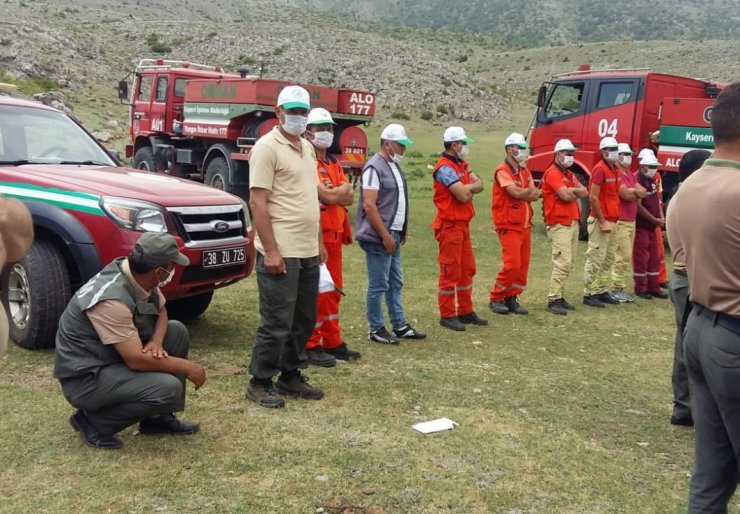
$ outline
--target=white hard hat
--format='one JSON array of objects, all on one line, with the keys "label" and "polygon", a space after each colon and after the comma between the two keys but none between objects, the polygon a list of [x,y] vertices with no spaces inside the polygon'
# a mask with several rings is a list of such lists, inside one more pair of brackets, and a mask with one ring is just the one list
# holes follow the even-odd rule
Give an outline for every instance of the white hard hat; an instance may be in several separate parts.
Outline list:
[{"label": "white hard hat", "polygon": [[310,110],[310,96],[307,90],[300,86],[294,85],[284,87],[279,94],[277,102],[277,106],[281,106],[287,109],[300,108]]},{"label": "white hard hat", "polygon": [[607,148],[616,148],[619,146],[617,140],[613,137],[604,137],[601,141],[599,147],[600,150]]},{"label": "white hard hat", "polygon": [[555,144],[554,152],[569,151],[575,151],[576,149],[570,139],[561,139]]},{"label": "white hard hat", "polygon": [[511,146],[515,145],[521,148],[530,148],[526,141],[523,135],[519,133],[512,133],[505,139],[504,146]]},{"label": "white hard hat", "polygon": [[319,107],[311,110],[308,115],[308,125],[316,125],[335,124],[334,120],[328,110]]},{"label": "white hard hat", "polygon": [[628,143],[619,143],[618,146],[618,153],[623,154],[629,154],[631,155],[633,153]]},{"label": "white hard hat", "polygon": [[413,141],[407,137],[405,129],[402,125],[398,124],[390,124],[384,128],[381,134],[381,140],[395,141],[403,146],[408,146],[413,144]]},{"label": "white hard hat", "polygon": [[473,140],[467,136],[463,128],[461,127],[450,127],[445,130],[443,137],[443,142],[453,142],[462,141],[469,144],[473,142]]},{"label": "white hard hat", "polygon": [[643,150],[640,160],[639,164],[642,166],[659,166],[660,164],[654,154],[651,150],[647,152]]},{"label": "white hard hat", "polygon": [[649,148],[645,148],[641,150],[638,155],[638,158],[642,159],[643,157],[647,155],[652,155],[654,158],[654,154],[655,155],[653,150]]}]

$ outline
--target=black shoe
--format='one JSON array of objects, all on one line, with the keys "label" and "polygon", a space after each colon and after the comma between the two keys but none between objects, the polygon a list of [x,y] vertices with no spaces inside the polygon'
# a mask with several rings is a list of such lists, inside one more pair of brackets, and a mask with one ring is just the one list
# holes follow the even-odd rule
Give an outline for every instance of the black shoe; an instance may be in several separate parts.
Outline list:
[{"label": "black shoe", "polygon": [[659,287],[662,289],[668,289],[669,287],[669,283],[667,282],[663,282],[659,284]]},{"label": "black shoe", "polygon": [[567,311],[562,304],[560,300],[554,300],[548,302],[547,306],[547,310],[552,313],[558,315],[567,315]]},{"label": "black shoe", "polygon": [[112,436],[106,436],[98,433],[82,410],[77,410],[69,419],[69,423],[75,431],[79,432],[85,444],[91,447],[101,449],[120,449],[123,445],[121,440]]},{"label": "black shoe", "polygon": [[597,295],[585,295],[583,298],[583,303],[588,306],[600,308],[605,308],[605,304],[599,299]]},{"label": "black shoe", "polygon": [[179,420],[171,413],[163,414],[158,417],[142,420],[139,424],[139,432],[142,434],[169,434],[186,435],[193,434],[199,431],[199,424],[195,423],[186,423]]},{"label": "black shoe", "polygon": [[277,381],[276,386],[277,390],[281,394],[314,400],[320,400],[324,395],[323,391],[310,385],[307,378],[301,375],[300,371],[297,370],[292,372],[283,372]]},{"label": "black shoe", "polygon": [[679,417],[672,415],[670,419],[670,423],[677,426],[694,427],[694,421],[691,416],[685,417]]},{"label": "black shoe", "polygon": [[621,303],[618,298],[613,297],[610,293],[611,292],[605,292],[595,296],[603,303],[606,304],[618,305]]},{"label": "black shoe", "polygon": [[284,407],[285,403],[284,399],[279,396],[275,386],[270,379],[256,379],[252,378],[245,393],[245,398],[252,401],[265,408],[280,408]]},{"label": "black shoe", "polygon": [[506,315],[510,312],[508,306],[504,302],[496,301],[490,301],[489,304],[489,309],[493,312],[497,314]]},{"label": "black shoe", "polygon": [[428,335],[415,329],[408,323],[402,327],[397,329],[393,329],[394,334],[397,338],[416,339],[425,339]]},{"label": "black shoe", "polygon": [[464,315],[459,315],[458,318],[463,324],[472,324],[482,326],[488,325],[488,320],[480,317],[473,311],[469,313]]},{"label": "black shoe", "polygon": [[575,311],[576,307],[565,300],[565,298],[561,298],[559,301],[561,306],[565,309],[569,311]]},{"label": "black shoe", "polygon": [[335,357],[331,355],[326,352],[320,347],[316,347],[306,350],[306,354],[308,359],[309,364],[314,365],[320,367],[332,367],[336,366],[336,361]]},{"label": "black shoe", "polygon": [[667,299],[669,298],[669,294],[663,291],[658,291],[656,292],[649,292],[650,295],[656,298],[661,299]]},{"label": "black shoe", "polygon": [[644,292],[636,292],[635,295],[640,298],[643,299],[648,300],[652,300],[653,296],[652,294],[646,291]]},{"label": "black shoe", "polygon": [[448,318],[440,318],[439,324],[444,327],[450,329],[454,331],[465,331],[466,329],[465,325],[461,321],[458,317],[450,317]]},{"label": "black shoe", "polygon": [[388,332],[384,326],[380,328],[369,332],[369,340],[382,344],[391,344],[395,345],[399,344],[399,340]]},{"label": "black shoe", "polygon": [[325,349],[325,352],[333,357],[338,360],[342,360],[346,361],[353,360],[357,360],[361,358],[361,353],[357,351],[350,350],[346,344],[347,343],[342,343],[341,345],[335,348],[329,349]]},{"label": "black shoe", "polygon": [[522,315],[530,314],[528,310],[520,305],[516,296],[512,297],[505,298],[505,304],[511,313]]}]

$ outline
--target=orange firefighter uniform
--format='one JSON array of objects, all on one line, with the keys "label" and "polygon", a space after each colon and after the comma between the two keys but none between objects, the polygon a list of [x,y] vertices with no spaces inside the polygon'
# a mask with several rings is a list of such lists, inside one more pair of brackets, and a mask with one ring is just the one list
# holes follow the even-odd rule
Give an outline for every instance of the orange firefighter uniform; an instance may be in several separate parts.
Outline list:
[{"label": "orange firefighter uniform", "polygon": [[526,189],[534,183],[529,169],[512,166],[508,161],[504,161],[494,171],[494,186],[492,192],[492,214],[493,222],[501,244],[503,263],[488,297],[490,302],[502,302],[507,298],[519,296],[526,287],[531,255],[531,247],[532,207],[529,201],[512,197],[505,188],[511,185]]},{"label": "orange firefighter uniform", "polygon": [[[343,275],[342,270],[343,264],[342,245],[352,244],[352,235],[346,209],[340,204],[326,205],[322,203],[320,207],[321,213],[321,222],[324,243],[328,256],[326,265],[336,287],[340,289],[343,287]],[[305,347],[306,350],[318,347],[322,347],[328,350],[336,348],[343,343],[339,318],[339,311],[341,295],[338,291],[319,293],[317,303],[317,316],[315,328]],[[349,183],[339,162],[335,157],[327,154],[327,160],[317,159],[318,178],[320,182],[324,183],[328,180],[333,186]]]},{"label": "orange firefighter uniform", "polygon": [[[467,315],[474,311],[472,297],[473,278],[476,272],[476,265],[472,247],[469,229],[469,222],[475,214],[473,201],[460,202],[449,189],[449,186],[435,179],[433,199],[437,212],[432,224],[435,237],[439,245],[438,261],[439,265],[438,298],[439,309],[441,318],[448,318]],[[444,165],[454,170],[462,184],[467,185],[472,182],[468,164],[465,160],[444,153],[434,167],[435,175]]]}]

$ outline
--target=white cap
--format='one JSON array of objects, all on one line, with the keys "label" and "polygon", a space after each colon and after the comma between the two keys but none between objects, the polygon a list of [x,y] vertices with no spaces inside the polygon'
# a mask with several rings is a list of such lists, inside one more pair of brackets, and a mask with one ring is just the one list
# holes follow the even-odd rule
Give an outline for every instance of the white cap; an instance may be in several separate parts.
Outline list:
[{"label": "white cap", "polygon": [[318,125],[335,124],[331,115],[328,110],[319,107],[311,110],[308,115],[308,125]]},{"label": "white cap", "polygon": [[631,155],[633,153],[630,147],[627,143],[619,143],[618,146],[618,153],[623,154],[629,154]]},{"label": "white cap", "polygon": [[277,106],[282,106],[286,109],[301,108],[308,110],[310,110],[310,96],[307,90],[300,86],[293,85],[284,87],[279,94],[277,102]]},{"label": "white cap", "polygon": [[654,154],[655,155],[653,150],[649,148],[645,148],[641,150],[638,155],[638,158],[642,159],[643,157],[647,155],[652,155],[654,158]]},{"label": "white cap", "polygon": [[407,137],[405,129],[402,125],[398,124],[390,124],[384,128],[381,134],[381,139],[384,140],[394,141],[404,146],[408,146],[414,143]]},{"label": "white cap", "polygon": [[653,150],[645,149],[649,151],[642,150],[639,164],[642,166],[659,166],[660,164],[652,151]]},{"label": "white cap", "polygon": [[554,152],[569,151],[575,151],[576,149],[572,143],[570,139],[561,139],[555,144]]},{"label": "white cap", "polygon": [[463,128],[461,127],[450,127],[445,130],[443,137],[443,142],[453,142],[462,141],[469,144],[473,142],[473,140],[467,136]]},{"label": "white cap", "polygon": [[505,146],[515,145],[521,148],[529,148],[529,145],[527,144],[523,135],[519,133],[511,133],[506,139],[504,145]]},{"label": "white cap", "polygon": [[604,137],[601,141],[599,147],[600,150],[607,148],[617,148],[618,144],[617,140],[613,137]]}]

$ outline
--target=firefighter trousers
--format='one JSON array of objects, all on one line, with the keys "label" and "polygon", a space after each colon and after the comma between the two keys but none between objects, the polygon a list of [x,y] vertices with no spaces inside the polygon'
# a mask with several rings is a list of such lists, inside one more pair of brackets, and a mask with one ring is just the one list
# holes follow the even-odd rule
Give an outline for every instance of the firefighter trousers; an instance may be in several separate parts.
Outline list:
[{"label": "firefighter trousers", "polygon": [[619,220],[616,224],[616,230],[617,246],[615,252],[615,259],[611,274],[612,286],[612,290],[624,291],[627,286],[627,278],[631,272],[632,262],[632,257],[636,226],[635,221],[631,221]]},{"label": "firefighter trousers", "polygon": [[660,259],[658,246],[656,238],[656,231],[650,228],[648,229],[638,227],[636,231],[635,243],[633,250],[633,267],[634,287],[635,293],[650,292],[659,292]]},{"label": "firefighter trousers", "polygon": [[497,230],[502,252],[502,266],[498,274],[489,296],[490,302],[502,302],[505,298],[519,296],[526,288],[531,255],[531,228],[526,228],[520,231],[504,229]]},{"label": "firefighter trousers", "polygon": [[564,292],[564,284],[570,275],[576,258],[578,246],[579,224],[577,221],[573,221],[570,226],[558,224],[547,226],[547,236],[551,245],[552,253],[552,270],[548,295],[548,301],[554,301],[563,298]]},{"label": "firefighter trousers", "polygon": [[469,229],[469,222],[458,221],[454,222],[445,221],[440,228],[435,229],[435,237],[439,245],[438,264],[439,262],[438,301],[440,318],[448,318],[468,314],[474,311],[472,300],[473,277],[476,273],[476,265],[472,247]]},{"label": "firefighter trousers", "polygon": [[[335,290],[329,292],[319,293],[317,300],[317,313],[316,324],[312,334],[306,345],[305,350],[317,347],[322,347],[326,349],[335,349],[343,343],[339,318],[339,310],[341,298],[341,294]],[[328,256],[326,264],[328,270],[336,287],[343,289],[343,262],[341,233],[336,237],[330,237],[328,233],[324,233],[324,243]]]},{"label": "firefighter trousers", "polygon": [[598,295],[608,291],[610,272],[614,263],[617,244],[617,236],[616,223],[610,222],[611,232],[604,232],[600,229],[598,221],[592,217],[588,218],[588,230],[589,238],[584,271],[584,295]]},{"label": "firefighter trousers", "polygon": [[659,225],[656,229],[656,241],[658,246],[659,258],[660,262],[659,279],[659,284],[668,284],[668,277],[666,261],[666,257],[665,246],[663,236],[663,230]]}]

